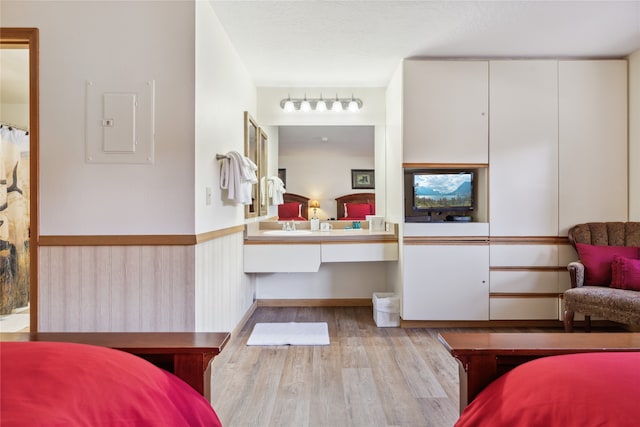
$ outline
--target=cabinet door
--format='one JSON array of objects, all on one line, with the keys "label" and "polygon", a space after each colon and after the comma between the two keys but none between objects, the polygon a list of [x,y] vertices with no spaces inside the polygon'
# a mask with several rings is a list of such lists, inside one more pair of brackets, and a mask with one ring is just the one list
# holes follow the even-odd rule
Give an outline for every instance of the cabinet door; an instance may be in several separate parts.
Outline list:
[{"label": "cabinet door", "polygon": [[402,317],[406,320],[488,320],[489,302],[488,264],[489,260],[489,245],[435,245],[405,245],[404,250],[404,278],[402,308]]},{"label": "cabinet door", "polygon": [[404,62],[403,85],[403,159],[404,163],[479,163],[486,164],[488,160],[488,61],[438,61],[408,60]]},{"label": "cabinet door", "polygon": [[559,61],[559,230],[562,235],[574,224],[596,221],[624,221],[628,220],[627,152],[627,60],[596,60],[592,61]]},{"label": "cabinet door", "polygon": [[521,61],[490,61],[490,91],[491,109],[489,153],[490,169],[490,235],[495,236],[552,236],[558,233],[558,96],[557,61],[551,60]]}]

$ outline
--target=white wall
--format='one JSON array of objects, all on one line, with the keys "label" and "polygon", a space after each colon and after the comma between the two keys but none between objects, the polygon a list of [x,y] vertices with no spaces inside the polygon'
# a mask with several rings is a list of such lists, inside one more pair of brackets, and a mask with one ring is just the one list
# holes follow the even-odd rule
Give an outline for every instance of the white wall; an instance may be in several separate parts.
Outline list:
[{"label": "white wall", "polygon": [[[220,189],[220,162],[215,160],[216,154],[225,154],[230,151],[237,151],[244,155],[244,125],[243,112],[248,111],[254,118],[256,114],[256,89],[249,74],[223,29],[209,2],[200,2],[196,3],[196,64],[195,68],[196,82],[195,100],[196,104],[195,175],[195,199],[196,233],[206,232],[239,224],[244,222],[244,206],[228,202],[224,197],[225,192]],[[206,190],[208,186],[211,190],[212,196],[211,205],[206,205]]]},{"label": "white wall", "polygon": [[[398,236],[402,236],[404,203],[403,192],[403,172],[402,168],[403,148],[402,144],[403,138],[402,128],[403,82],[403,67],[401,62],[392,76],[386,91],[386,182],[386,186],[389,190],[386,197],[387,205],[387,214],[389,221],[397,223],[400,229]],[[392,290],[398,295],[402,295],[402,266],[404,255],[403,245],[399,244],[399,261],[388,272],[388,281]]]},{"label": "white wall", "polygon": [[640,49],[629,56],[628,60],[629,96],[629,221],[640,221]]},{"label": "white wall", "polygon": [[[195,61],[194,2],[28,1],[3,1],[0,23],[3,27],[39,27],[40,48],[40,234],[45,235],[177,234],[194,233],[194,147]],[[87,80],[98,82],[113,92],[154,79],[156,90],[155,117],[155,164],[90,164],[85,162],[85,84]]]},{"label": "white wall", "polygon": [[[208,2],[178,1],[165,2],[53,1],[31,2],[3,1],[0,23],[3,27],[39,27],[40,50],[40,199],[41,235],[191,234],[244,224],[243,206],[215,206],[221,200],[214,193],[211,206],[204,205],[205,186],[218,187],[216,153],[243,149],[243,110],[255,111],[255,88]],[[215,331],[232,330],[253,302],[256,282],[242,271],[242,230],[193,246],[161,246],[41,247],[39,330]],[[105,82],[113,92],[141,81],[155,80],[155,164],[87,164],[84,160],[85,81]]]},{"label": "white wall", "polygon": [[322,263],[317,273],[287,273],[257,274],[257,299],[354,299],[371,298],[374,292],[383,292],[389,290],[386,278],[386,268],[395,262],[359,262],[355,263]]}]

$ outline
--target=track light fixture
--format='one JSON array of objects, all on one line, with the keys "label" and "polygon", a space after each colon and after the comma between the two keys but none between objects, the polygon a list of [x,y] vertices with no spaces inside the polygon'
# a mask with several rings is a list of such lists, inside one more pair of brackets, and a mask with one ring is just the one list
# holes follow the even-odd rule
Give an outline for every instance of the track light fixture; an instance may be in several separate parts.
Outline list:
[{"label": "track light fixture", "polygon": [[319,98],[307,98],[306,93],[303,98],[292,98],[289,96],[280,101],[280,107],[286,112],[293,112],[297,111],[308,112],[314,111],[319,112],[323,112],[329,110],[329,103],[330,105],[330,110],[336,112],[346,111],[353,112],[357,112],[362,108],[363,104],[362,100],[353,96],[353,95],[349,98],[339,98],[337,93],[335,99],[329,100],[325,100],[321,94]]}]

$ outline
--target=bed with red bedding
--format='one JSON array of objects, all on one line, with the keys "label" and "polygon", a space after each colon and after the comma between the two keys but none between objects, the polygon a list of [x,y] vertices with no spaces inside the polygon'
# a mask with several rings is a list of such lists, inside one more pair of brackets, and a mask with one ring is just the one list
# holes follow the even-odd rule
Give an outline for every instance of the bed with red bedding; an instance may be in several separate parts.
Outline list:
[{"label": "bed with red bedding", "polygon": [[283,193],[283,199],[284,203],[278,206],[278,220],[285,221],[308,221],[308,210],[309,198],[304,196],[292,193]]},{"label": "bed with red bedding", "polygon": [[613,426],[617,427],[636,426],[640,423],[640,352],[618,352],[598,353],[594,352],[551,356],[533,360],[518,366],[496,379],[477,395],[464,410],[455,426],[460,427],[488,426],[493,427],[544,426]]},{"label": "bed with red bedding", "polygon": [[356,220],[365,221],[367,215],[375,215],[375,193],[353,193],[336,198],[337,215],[335,219],[342,220]]},{"label": "bed with red bedding", "polygon": [[3,427],[24,426],[221,426],[220,422],[210,403],[200,394],[178,377],[153,365],[145,360],[125,352],[108,348],[82,344],[54,342],[0,342],[0,423]]}]

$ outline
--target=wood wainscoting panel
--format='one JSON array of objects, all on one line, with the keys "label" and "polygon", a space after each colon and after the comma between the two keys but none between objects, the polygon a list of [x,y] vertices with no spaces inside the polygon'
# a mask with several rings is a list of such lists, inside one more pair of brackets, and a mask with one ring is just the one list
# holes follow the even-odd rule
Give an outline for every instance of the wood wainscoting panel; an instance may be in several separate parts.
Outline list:
[{"label": "wood wainscoting panel", "polygon": [[117,332],[136,331],[141,332],[154,331],[177,332],[195,330],[195,311],[194,307],[195,291],[195,246],[49,246],[40,248],[39,273],[40,302],[38,330],[42,332],[53,331],[61,332],[106,331]]},{"label": "wood wainscoting panel", "polygon": [[208,332],[231,331],[239,324],[254,302],[255,288],[255,280],[254,275],[248,275],[243,273],[243,246],[244,242],[243,229],[239,229],[235,234],[226,234],[217,238],[196,245],[196,266],[195,315],[197,332]]}]

